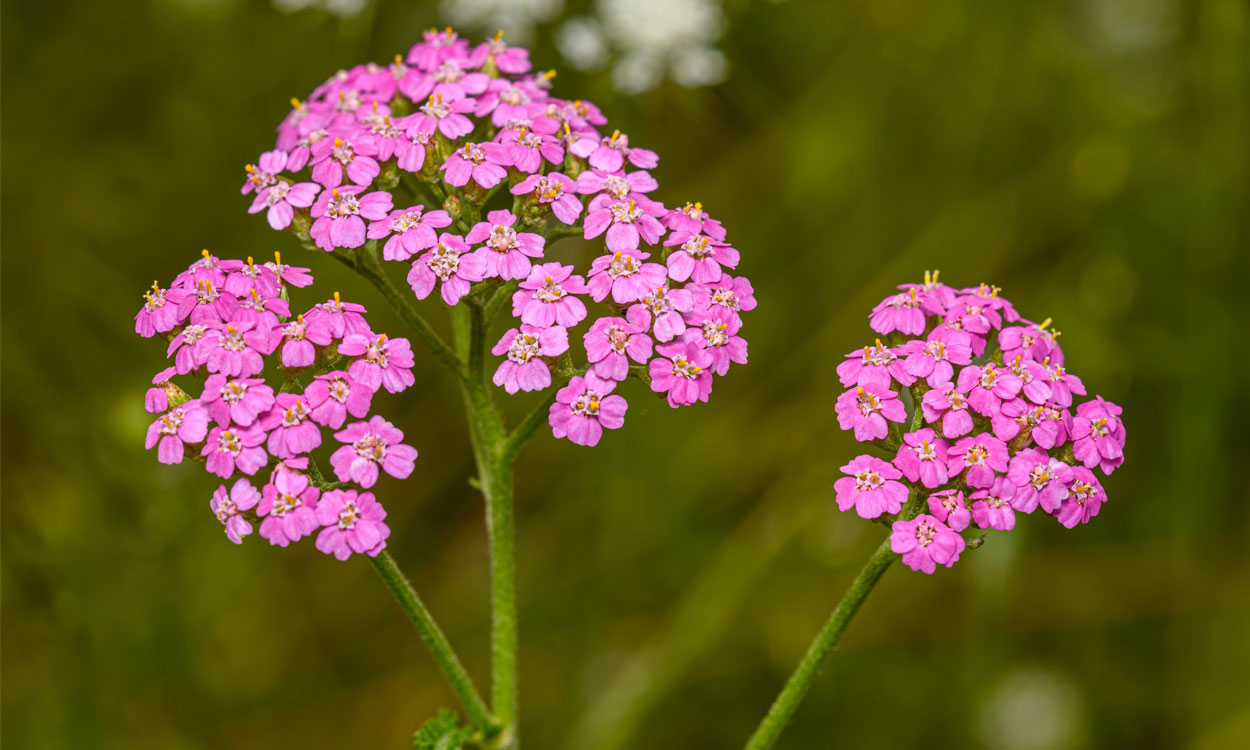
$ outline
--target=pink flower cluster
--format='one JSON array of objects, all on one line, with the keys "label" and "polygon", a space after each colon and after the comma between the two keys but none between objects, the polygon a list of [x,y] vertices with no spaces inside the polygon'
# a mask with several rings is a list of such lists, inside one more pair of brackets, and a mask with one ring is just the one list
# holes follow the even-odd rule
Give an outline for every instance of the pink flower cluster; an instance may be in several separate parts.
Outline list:
[{"label": "pink flower cluster", "polygon": [[[505,44],[499,35],[474,47],[448,29],[427,32],[421,42],[388,65],[366,64],[337,74],[295,105],[279,126],[276,146],[248,167],[243,193],[254,193],[251,212],[268,211],[270,225],[305,235],[326,252],[381,242],[383,259],[409,264],[408,282],[418,299],[437,293],[450,306],[485,286],[511,285],[514,323],[493,350],[501,359],[493,381],[509,393],[550,389],[557,360],[568,356],[549,418],[554,435],[594,446],[605,429],[621,427],[628,403],[613,391],[631,372],[675,408],[708,400],[714,378],[748,361],[740,314],[756,307],[749,280],[731,275],[740,255],[726,240],[725,228],[697,203],[670,209],[650,196],[659,186],[650,173],[659,157],[613,128],[593,103],[550,96],[552,71],[532,74],[528,51]],[[589,241],[601,238],[605,250],[584,271],[545,258],[548,238],[576,232]],[[572,362],[569,331],[586,321],[584,366]],[[396,191],[401,180],[422,190]],[[427,209],[430,200],[443,200],[443,206]]]},{"label": "pink flower cluster", "polygon": [[[259,535],[280,547],[316,533],[316,548],[343,560],[355,553],[377,555],[387,544],[386,512],[369,491],[382,472],[401,479],[411,474],[418,451],[403,443],[403,433],[382,417],[369,415],[376,391],[400,392],[414,383],[412,354],[407,340],[374,333],[364,318],[365,308],[334,297],[294,316],[288,303],[290,289],[312,284],[310,269],[285,265],[276,253],[274,263],[218,259],[204,250],[202,258],[177,277],[167,289],[154,284],[136,318],[136,332],[145,337],[163,336],[174,364],[157,375],[144,401],[148,412],[160,415],[147,430],[146,448],[156,447],[160,463],[180,464],[188,452],[202,460],[208,472],[233,483],[219,486],[210,503],[231,542],[240,543],[259,522]],[[310,455],[323,445],[323,428],[329,428],[338,446],[328,459],[339,482],[331,486],[322,481]],[[277,391],[265,381],[265,374],[283,375],[283,384]],[[172,381],[184,377],[196,398]]]},{"label": "pink flower cluster", "polygon": [[965,548],[965,536],[984,529],[1011,530],[1019,513],[1030,514],[1039,508],[1068,528],[1090,521],[1107,498],[1094,469],[1108,475],[1122,464],[1125,432],[1119,407],[1098,397],[1075,405],[1073,397],[1087,393],[1080,378],[1068,372],[1049,319],[1039,324],[1023,319],[995,287],[950,288],[926,271],[924,284],[905,284],[873,309],[869,324],[883,339],[848,354],[836,371],[845,390],[836,402],[839,426],[884,452],[887,459],[862,454],[841,469],[847,476],[835,482],[838,507],[871,519],[902,513],[909,497],[926,496],[928,512],[893,521],[892,547],[910,568],[932,574],[938,564],[950,567]]}]

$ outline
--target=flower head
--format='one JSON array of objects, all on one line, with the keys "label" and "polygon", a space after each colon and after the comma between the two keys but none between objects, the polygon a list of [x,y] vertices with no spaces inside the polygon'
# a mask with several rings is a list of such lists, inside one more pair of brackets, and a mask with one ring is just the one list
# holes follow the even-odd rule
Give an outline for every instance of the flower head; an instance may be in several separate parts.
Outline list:
[{"label": "flower head", "polygon": [[585,305],[576,295],[586,294],[588,289],[582,277],[572,274],[574,266],[555,263],[547,263],[533,267],[527,279],[520,284],[520,288],[513,296],[513,315],[527,324],[541,328],[557,325],[567,328],[575,326],[588,315]]},{"label": "flower head", "polygon": [[556,400],[549,409],[549,423],[556,438],[567,438],[575,444],[587,446],[597,445],[604,429],[616,429],[622,426],[628,405],[623,397],[611,393],[616,384],[613,380],[603,379],[589,372],[585,377],[575,375],[566,386],[557,391]]},{"label": "flower head", "polygon": [[426,252],[413,262],[407,280],[418,300],[426,298],[438,283],[443,301],[449,305],[456,305],[470,290],[473,282],[482,280],[486,267],[485,261],[475,253],[468,253],[469,246],[457,235],[444,233],[435,247]]},{"label": "flower head", "polygon": [[492,353],[497,356],[505,356],[494,374],[493,382],[509,392],[542,390],[551,384],[551,375],[547,360],[558,356],[568,351],[568,339],[567,330],[559,325],[544,328],[523,324],[518,328],[509,329],[493,348]]},{"label": "flower head", "polygon": [[886,513],[899,513],[908,496],[908,488],[898,481],[903,473],[886,461],[862,454],[843,467],[841,471],[848,475],[835,481],[836,499],[839,510],[844,511],[854,507],[860,517],[870,519]]},{"label": "flower head", "polygon": [[333,490],[323,494],[317,504],[316,519],[321,528],[316,540],[317,549],[340,560],[346,560],[353,554],[364,554],[374,557],[381,552],[390,533],[389,527],[384,523],[387,513],[370,492],[358,492],[354,490]]},{"label": "flower head", "polygon": [[468,244],[482,244],[472,255],[482,264],[482,278],[500,278],[505,280],[526,279],[530,275],[533,259],[543,257],[545,239],[540,235],[530,232],[519,232],[514,228],[518,218],[508,210],[497,210],[489,212],[487,221],[477,223],[464,238]]},{"label": "flower head", "polygon": [[956,562],[966,546],[964,539],[936,518],[926,514],[920,514],[910,521],[895,521],[892,526],[891,549],[902,556],[902,563],[915,571],[933,574],[938,564],[949,568]]},{"label": "flower head", "polygon": [[668,404],[673,408],[701,401],[706,402],[712,388],[712,371],[713,359],[707,351],[694,344],[684,341],[677,341],[656,346],[657,356],[648,363],[652,390],[657,393],[666,393]]},{"label": "flower head", "polygon": [[906,410],[895,391],[876,384],[870,383],[855,387],[843,393],[837,400],[836,411],[840,427],[845,430],[853,430],[856,440],[863,442],[885,438],[889,431],[888,421],[903,422],[906,417]]},{"label": "flower head", "polygon": [[186,445],[194,445],[203,442],[208,432],[209,419],[207,410],[198,399],[194,399],[173,409],[153,422],[148,429],[145,444],[147,450],[158,446],[158,459],[161,463],[170,464],[181,463]]},{"label": "flower head", "polygon": [[216,517],[223,525],[227,538],[235,544],[241,544],[243,538],[251,534],[254,528],[243,514],[256,507],[261,498],[261,493],[245,478],[239,478],[228,492],[225,485],[220,485],[210,500],[210,507]]},{"label": "flower head", "polygon": [[316,513],[317,501],[321,493],[317,487],[311,485],[306,474],[280,466],[274,473],[270,483],[263,487],[257,513],[263,520],[260,527],[260,536],[266,539],[273,545],[284,547],[310,534],[318,528]]},{"label": "flower head", "polygon": [[380,416],[374,416],[367,422],[357,422],[340,431],[335,433],[335,439],[346,444],[335,451],[331,458],[331,463],[337,477],[344,482],[354,482],[365,488],[373,487],[381,470],[396,478],[403,479],[411,474],[418,454],[415,448],[401,444],[404,433]]}]

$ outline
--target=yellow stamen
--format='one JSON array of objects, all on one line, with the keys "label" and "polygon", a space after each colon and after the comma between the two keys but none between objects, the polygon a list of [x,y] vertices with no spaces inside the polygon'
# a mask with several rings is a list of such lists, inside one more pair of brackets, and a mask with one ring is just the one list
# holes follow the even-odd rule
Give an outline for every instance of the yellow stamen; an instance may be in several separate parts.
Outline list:
[{"label": "yellow stamen", "polygon": [[387,339],[387,334],[383,333],[384,334],[380,334],[378,340],[378,344],[380,345],[385,343]]},{"label": "yellow stamen", "polygon": [[375,114],[377,113],[378,109],[378,104],[375,100],[372,104],[372,107],[371,112]]},{"label": "yellow stamen", "polygon": [[880,350],[884,348],[882,343],[880,339],[876,337],[875,341],[877,349]]},{"label": "yellow stamen", "polygon": [[290,101],[292,107],[298,110],[302,110],[304,108],[304,104],[297,98],[292,97]]},{"label": "yellow stamen", "polygon": [[210,254],[208,250],[207,249],[203,249],[202,251],[202,255],[205,259],[209,259],[210,258]]},{"label": "yellow stamen", "polygon": [[337,201],[338,200],[340,199],[340,193],[338,189],[332,189],[332,195],[333,199]]},{"label": "yellow stamen", "polygon": [[545,80],[550,80],[555,77],[558,73],[553,69],[551,69],[541,74],[541,77]]},{"label": "yellow stamen", "polygon": [[703,204],[700,202],[695,202],[694,207],[695,211],[697,212],[701,212]]},{"label": "yellow stamen", "polygon": [[728,323],[722,322],[717,326],[717,330],[718,330],[722,331],[727,329],[728,327]]},{"label": "yellow stamen", "polygon": [[235,328],[232,324],[228,324],[227,326],[228,332],[232,335],[236,333],[236,329]]},{"label": "yellow stamen", "polygon": [[924,273],[924,283],[926,287],[932,283],[932,279],[931,272],[927,269]]},{"label": "yellow stamen", "polygon": [[246,164],[245,167],[245,171],[250,174],[254,174],[257,171],[253,164]]},{"label": "yellow stamen", "polygon": [[297,322],[302,325],[304,324],[304,320],[302,314],[298,314],[297,317]]},{"label": "yellow stamen", "polygon": [[702,371],[703,367],[696,365],[690,368],[691,373],[696,375]]},{"label": "yellow stamen", "polygon": [[337,307],[341,305],[340,295],[339,291],[334,291],[333,296],[334,302]]},{"label": "yellow stamen", "polygon": [[275,258],[275,264],[280,266],[281,265],[281,261],[280,252],[276,250],[274,254]]},{"label": "yellow stamen", "polygon": [[1052,322],[1052,318],[1048,317],[1038,326],[1039,330],[1043,330],[1049,326]]},{"label": "yellow stamen", "polygon": [[250,291],[252,296],[254,300],[258,302],[260,301],[260,297],[256,289],[253,287]]},{"label": "yellow stamen", "polygon": [[494,37],[494,42],[499,42],[502,40],[504,33],[502,30],[498,30]]},{"label": "yellow stamen", "polygon": [[1015,367],[1020,367],[1022,358],[1022,355],[1018,354],[1015,361]]},{"label": "yellow stamen", "polygon": [[403,64],[403,59],[401,55],[397,54],[394,57],[394,65],[398,66]]},{"label": "yellow stamen", "polygon": [[336,137],[334,142],[334,146],[337,150],[337,148],[341,148],[343,144],[343,142],[342,138]]},{"label": "yellow stamen", "polygon": [[915,287],[911,287],[909,291],[910,291],[910,296],[913,301],[917,301],[917,296]]},{"label": "yellow stamen", "polygon": [[545,276],[545,283],[550,286],[553,282],[552,281],[552,277],[548,276]]},{"label": "yellow stamen", "polygon": [[254,265],[253,258],[252,256],[248,256],[247,260],[249,269],[250,270],[254,271]]}]

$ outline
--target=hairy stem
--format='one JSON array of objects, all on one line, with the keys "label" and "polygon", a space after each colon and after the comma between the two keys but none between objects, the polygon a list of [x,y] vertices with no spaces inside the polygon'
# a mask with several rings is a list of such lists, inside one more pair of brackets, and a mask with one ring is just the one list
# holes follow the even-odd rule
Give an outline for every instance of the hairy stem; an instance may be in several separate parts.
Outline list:
[{"label": "hairy stem", "polygon": [[507,436],[501,448],[501,459],[509,464],[513,463],[523,446],[539,427],[547,423],[550,405],[555,401],[557,391],[562,383],[558,382],[547,391],[542,399],[533,408],[513,429]]},{"label": "hairy stem", "polygon": [[897,556],[891,549],[888,537],[878,548],[855,579],[818,634],[762,721],[745,746],[747,750],[765,750],[772,747],[807,693],[823,660],[839,641],[843,633],[877,582]]},{"label": "hairy stem", "polygon": [[513,490],[513,460],[502,455],[506,436],[501,418],[492,398],[485,375],[486,323],[483,309],[479,305],[465,304],[453,308],[453,327],[459,355],[467,361],[468,365],[462,388],[480,486],[484,496],[491,563],[491,589],[492,707],[503,728],[498,747],[517,748],[516,725],[518,697],[517,662],[518,639],[517,624],[516,568],[514,541]]},{"label": "hairy stem", "polygon": [[489,710],[464,667],[434,619],[388,551],[384,550],[377,556],[369,559],[424,641],[439,668],[443,673],[462,704],[470,721],[488,737],[500,731],[500,724]]},{"label": "hairy stem", "polygon": [[[898,556],[891,548],[891,540],[888,536],[869,559],[819,632],[762,721],[745,746],[746,750],[766,750],[772,747],[806,695],[822,662],[839,641],[843,633],[879,579]],[[912,485],[908,499],[898,516],[900,520],[912,520],[924,509],[924,494],[919,486]],[[909,416],[910,431],[915,432],[922,423],[921,398],[924,390],[914,386],[911,392],[912,410]]]}]

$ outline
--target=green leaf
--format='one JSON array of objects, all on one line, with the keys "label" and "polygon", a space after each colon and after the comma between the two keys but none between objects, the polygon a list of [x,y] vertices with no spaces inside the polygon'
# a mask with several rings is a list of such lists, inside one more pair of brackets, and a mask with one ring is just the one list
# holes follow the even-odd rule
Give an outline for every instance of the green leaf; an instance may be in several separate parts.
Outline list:
[{"label": "green leaf", "polygon": [[414,747],[418,750],[462,750],[472,734],[472,729],[459,726],[459,718],[455,713],[441,708],[437,716],[425,722],[414,734]]}]

